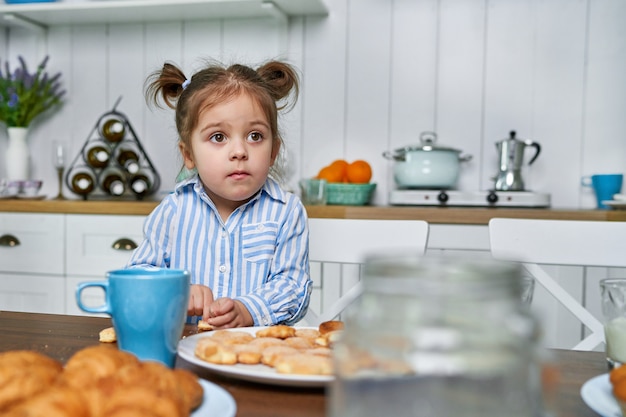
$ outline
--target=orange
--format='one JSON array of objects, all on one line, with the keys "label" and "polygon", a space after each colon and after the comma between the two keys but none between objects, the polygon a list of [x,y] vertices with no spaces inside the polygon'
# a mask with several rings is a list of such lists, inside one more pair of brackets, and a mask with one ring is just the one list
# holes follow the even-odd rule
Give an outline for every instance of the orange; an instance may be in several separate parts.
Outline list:
[{"label": "orange", "polygon": [[347,182],[347,168],[349,164],[346,160],[342,159],[338,159],[334,161],[329,165],[332,168],[337,170],[341,172],[342,179],[340,180],[343,182]]},{"label": "orange", "polygon": [[343,173],[341,169],[338,169],[338,167],[327,166],[322,168],[319,172],[317,176],[318,179],[324,179],[330,183],[343,182]]},{"label": "orange", "polygon": [[348,165],[347,170],[347,176],[348,182],[353,183],[362,184],[369,183],[371,179],[372,175],[372,169],[369,163],[363,160],[356,160]]}]

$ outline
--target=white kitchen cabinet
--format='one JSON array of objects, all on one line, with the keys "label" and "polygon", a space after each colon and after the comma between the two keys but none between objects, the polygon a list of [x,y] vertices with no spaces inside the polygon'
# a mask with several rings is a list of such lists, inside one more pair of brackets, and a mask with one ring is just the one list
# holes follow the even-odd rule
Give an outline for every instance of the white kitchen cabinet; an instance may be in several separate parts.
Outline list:
[{"label": "white kitchen cabinet", "polygon": [[74,276],[103,277],[107,271],[124,267],[130,256],[132,248],[117,247],[123,239],[128,240],[136,245],[140,244],[143,238],[142,228],[146,216],[122,215],[67,215],[67,221],[66,255],[67,275]]},{"label": "white kitchen cabinet", "polygon": [[0,213],[0,310],[28,311],[60,314],[64,312],[65,305],[64,278],[64,245],[59,243],[64,237],[65,216],[60,214]]},{"label": "white kitchen cabinet", "polygon": [[[75,299],[75,290],[78,283],[84,281],[104,280],[107,270],[123,268],[130,255],[130,250],[113,247],[123,239],[139,244],[142,239],[142,229],[145,215],[89,215],[67,214],[0,213],[0,310],[39,312],[62,314],[84,314],[77,306]],[[96,288],[83,292],[83,301],[90,305],[100,305],[103,301],[103,292]]]},{"label": "white kitchen cabinet", "polygon": [[0,273],[0,310],[30,312],[58,314],[63,314],[65,309],[65,304],[64,277],[62,276],[10,273]]},{"label": "white kitchen cabinet", "polygon": [[[75,298],[75,290],[79,282],[104,280],[107,271],[123,268],[131,255],[133,246],[126,247],[125,243],[140,244],[143,238],[142,230],[145,216],[136,215],[68,215],[66,222],[66,276],[65,289],[67,302],[66,307],[66,314],[87,314],[78,308]],[[83,292],[83,303],[93,306],[103,304],[104,300],[103,293],[99,288],[91,288]]]},{"label": "white kitchen cabinet", "polygon": [[314,15],[323,16],[328,15],[328,9],[322,0],[150,0],[124,0],[90,1],[66,0],[61,2],[16,4],[0,6],[0,25],[19,26],[35,29],[43,29],[48,26],[61,25],[81,25],[103,23],[153,22],[160,21],[242,18],[274,17],[282,19],[292,16]]}]

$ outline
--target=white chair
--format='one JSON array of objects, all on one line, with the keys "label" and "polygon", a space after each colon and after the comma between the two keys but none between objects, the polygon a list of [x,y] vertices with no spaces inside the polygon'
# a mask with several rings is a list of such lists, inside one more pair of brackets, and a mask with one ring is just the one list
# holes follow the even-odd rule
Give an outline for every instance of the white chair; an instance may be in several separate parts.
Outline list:
[{"label": "white chair", "polygon": [[[419,255],[423,255],[426,249],[429,227],[427,222],[419,220],[380,220],[309,218],[309,260],[313,263],[321,263],[319,270],[312,267],[320,275],[319,280],[325,282],[344,280],[345,270],[335,268],[331,269],[322,268],[329,263],[345,265],[352,264],[356,266],[356,271],[352,268],[353,275],[357,275],[348,289],[338,289],[338,299],[321,313],[317,314],[310,308],[304,320],[310,325],[315,326],[322,322],[336,318],[360,293],[362,289],[360,282],[360,266],[368,254],[395,251],[409,252]],[[325,273],[326,269],[333,272]]]},{"label": "white chair", "polygon": [[493,218],[489,223],[489,231],[492,256],[497,259],[522,262],[524,266],[544,288],[589,329],[590,333],[571,349],[576,350],[592,350],[604,341],[604,331],[602,322],[573,296],[540,265],[580,266],[591,267],[626,267],[626,254],[623,243],[626,232],[626,222],[545,220]]}]

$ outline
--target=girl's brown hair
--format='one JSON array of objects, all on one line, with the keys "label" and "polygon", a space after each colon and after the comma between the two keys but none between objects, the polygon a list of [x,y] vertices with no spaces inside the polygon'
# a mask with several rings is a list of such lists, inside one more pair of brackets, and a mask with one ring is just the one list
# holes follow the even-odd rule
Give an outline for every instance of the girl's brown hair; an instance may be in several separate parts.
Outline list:
[{"label": "girl's brown hair", "polygon": [[[226,67],[216,62],[211,62],[203,69],[195,73],[188,82],[183,72],[174,64],[166,62],[160,70],[154,72],[146,79],[146,101],[160,107],[160,100],[175,111],[175,121],[180,140],[186,148],[190,149],[191,134],[196,127],[201,113],[214,105],[228,100],[242,93],[247,94],[257,102],[266,115],[274,142],[274,146],[281,146],[283,142],[278,126],[278,111],[285,109],[290,110],[295,104],[299,91],[299,83],[297,74],[294,68],[288,64],[277,61],[269,61],[256,69],[240,64],[236,64]],[[294,102],[289,102],[291,92]],[[273,175],[279,175],[273,170]]]}]

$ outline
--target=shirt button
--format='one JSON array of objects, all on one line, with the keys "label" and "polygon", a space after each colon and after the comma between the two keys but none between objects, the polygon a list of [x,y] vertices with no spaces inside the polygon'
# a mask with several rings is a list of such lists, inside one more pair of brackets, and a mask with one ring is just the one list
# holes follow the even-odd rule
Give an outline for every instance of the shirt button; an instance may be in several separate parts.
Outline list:
[{"label": "shirt button", "polygon": [[258,224],[257,226],[257,230],[263,230],[264,226],[262,224]]},{"label": "shirt button", "polygon": [[227,236],[227,232],[226,231],[222,231],[221,237],[224,238]]},{"label": "shirt button", "polygon": [[219,267],[219,271],[223,273],[224,272],[226,271],[226,266],[224,265],[220,265]]}]

